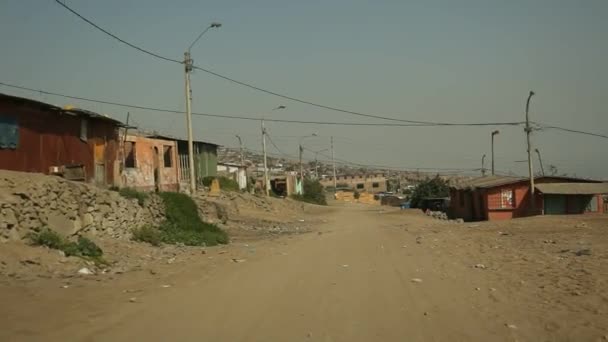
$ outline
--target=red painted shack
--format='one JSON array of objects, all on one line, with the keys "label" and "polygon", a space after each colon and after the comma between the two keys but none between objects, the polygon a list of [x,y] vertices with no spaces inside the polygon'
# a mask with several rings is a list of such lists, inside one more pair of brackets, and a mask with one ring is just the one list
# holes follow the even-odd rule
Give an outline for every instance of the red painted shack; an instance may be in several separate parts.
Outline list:
[{"label": "red painted shack", "polygon": [[61,175],[71,179],[92,182],[102,185],[113,185],[118,173],[117,153],[118,145],[118,129],[122,124],[117,120],[92,112],[75,108],[63,108],[30,99],[3,94],[0,94],[0,169]]},{"label": "red painted shack", "polygon": [[450,189],[450,216],[468,221],[495,220],[501,220],[543,214],[583,214],[603,212],[603,203],[602,194],[608,193],[608,184],[597,181],[565,177],[536,177],[535,182],[535,209],[531,209],[530,186],[528,178],[501,176],[488,176],[474,179],[470,181],[454,186]]}]

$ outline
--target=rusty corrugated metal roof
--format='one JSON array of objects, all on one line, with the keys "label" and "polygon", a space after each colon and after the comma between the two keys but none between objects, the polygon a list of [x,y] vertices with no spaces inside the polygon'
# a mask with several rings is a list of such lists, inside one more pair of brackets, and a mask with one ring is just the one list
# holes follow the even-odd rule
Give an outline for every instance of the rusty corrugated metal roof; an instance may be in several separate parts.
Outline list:
[{"label": "rusty corrugated metal roof", "polygon": [[544,194],[578,195],[587,195],[604,194],[608,194],[608,183],[578,183],[571,182],[567,183],[547,183],[539,184],[535,185],[535,188]]},{"label": "rusty corrugated metal roof", "polygon": [[488,176],[480,177],[458,184],[456,184],[451,188],[464,190],[468,189],[485,188],[489,188],[497,186],[515,183],[528,180],[526,179],[528,178],[509,176],[503,176],[496,175],[492,176]]},{"label": "rusty corrugated metal roof", "polygon": [[122,122],[111,117],[90,111],[84,109],[76,108],[71,106],[67,106],[63,108],[52,104],[46,103],[32,99],[16,96],[0,93],[0,100],[4,98],[9,100],[14,101],[33,104],[49,110],[76,116],[82,116],[111,122],[118,126],[125,126]]}]

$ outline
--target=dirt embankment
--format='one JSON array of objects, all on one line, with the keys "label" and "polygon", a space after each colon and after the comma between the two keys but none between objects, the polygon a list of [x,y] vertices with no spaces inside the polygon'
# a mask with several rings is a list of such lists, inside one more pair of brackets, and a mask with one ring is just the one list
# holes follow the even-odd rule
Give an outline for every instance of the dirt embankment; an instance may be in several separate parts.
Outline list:
[{"label": "dirt embankment", "polygon": [[[61,178],[37,174],[0,171],[0,275],[6,277],[5,281],[29,281],[39,278],[71,279],[78,276],[78,270],[86,267],[96,274],[109,276],[145,269],[150,269],[186,260],[190,257],[199,257],[205,249],[199,247],[171,246],[153,247],[143,243],[130,241],[132,229],[147,225],[156,225],[164,219],[164,208],[161,198],[150,193],[142,204],[136,199],[126,199],[116,192],[81,183],[68,181]],[[248,194],[226,192],[217,197],[208,197],[202,194],[195,196],[202,219],[216,224],[228,232],[232,242],[248,241],[286,234],[297,234],[309,231],[311,223],[304,212],[305,205],[289,200],[258,197]],[[102,248],[107,265],[100,265],[75,257],[67,257],[63,252],[42,247],[30,246],[27,235],[47,228],[57,232],[69,239],[82,235],[91,239]]]}]

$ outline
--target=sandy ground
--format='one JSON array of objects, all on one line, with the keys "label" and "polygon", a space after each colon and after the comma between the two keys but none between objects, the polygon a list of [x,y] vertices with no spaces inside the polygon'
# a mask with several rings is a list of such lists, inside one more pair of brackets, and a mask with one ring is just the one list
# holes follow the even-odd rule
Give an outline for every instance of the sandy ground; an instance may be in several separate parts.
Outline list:
[{"label": "sandy ground", "polygon": [[[307,233],[279,235],[271,239],[240,239],[225,248],[190,249],[162,254],[145,266],[116,274],[22,279],[2,273],[0,277],[0,341],[372,341],[608,341],[608,220],[607,216],[587,217],[541,217],[497,223],[457,224],[433,220],[415,211],[403,211],[358,205],[344,205],[339,207],[309,210],[302,218],[315,223]],[[42,267],[23,261],[22,267]]]}]

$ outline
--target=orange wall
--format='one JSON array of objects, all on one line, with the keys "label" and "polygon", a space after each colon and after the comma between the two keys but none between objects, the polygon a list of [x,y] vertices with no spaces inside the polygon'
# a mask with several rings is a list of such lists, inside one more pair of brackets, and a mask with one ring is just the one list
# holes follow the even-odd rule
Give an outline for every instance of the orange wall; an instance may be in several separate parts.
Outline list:
[{"label": "orange wall", "polygon": [[[177,143],[172,141],[135,136],[127,136],[126,141],[135,142],[135,168],[125,168],[122,177],[124,187],[130,187],[147,191],[152,191],[156,189],[154,174],[155,166],[159,171],[159,190],[166,191],[175,191],[179,190],[178,173]],[[165,167],[164,162],[164,146],[171,146],[173,151],[172,156],[172,167]],[[159,154],[156,154],[155,147],[157,148]]]}]

